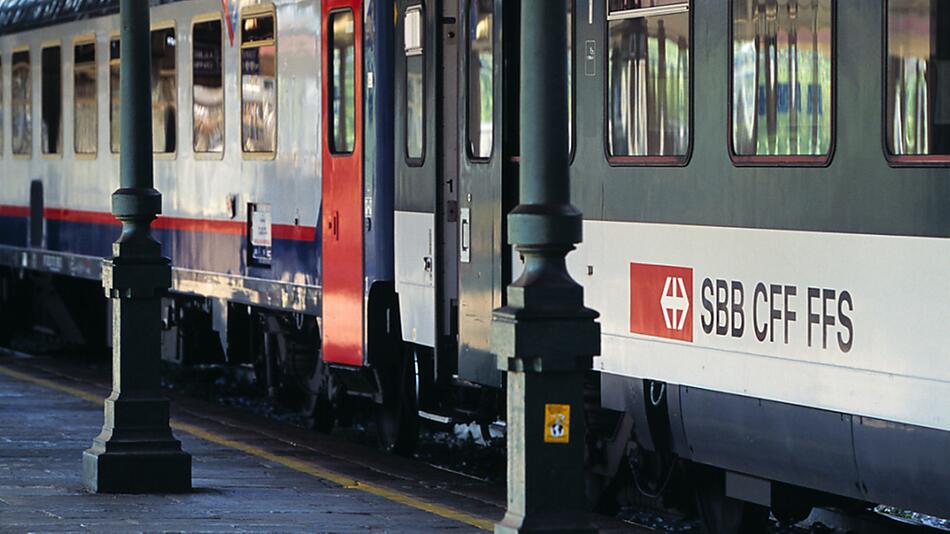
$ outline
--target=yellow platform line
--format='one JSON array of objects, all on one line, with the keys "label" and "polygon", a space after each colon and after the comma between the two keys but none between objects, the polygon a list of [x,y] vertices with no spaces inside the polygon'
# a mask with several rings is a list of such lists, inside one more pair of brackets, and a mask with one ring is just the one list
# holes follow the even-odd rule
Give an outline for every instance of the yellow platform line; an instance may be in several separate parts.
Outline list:
[{"label": "yellow platform line", "polygon": [[[493,522],[476,516],[418,498],[403,492],[367,482],[287,456],[270,452],[261,448],[222,436],[195,425],[180,422],[173,419],[170,424],[172,428],[210,442],[279,464],[298,472],[335,483],[344,488],[358,490],[423,511],[484,530],[493,530]],[[0,373],[15,379],[65,393],[101,406],[104,399],[99,396],[80,389],[35,376],[0,365]]]}]

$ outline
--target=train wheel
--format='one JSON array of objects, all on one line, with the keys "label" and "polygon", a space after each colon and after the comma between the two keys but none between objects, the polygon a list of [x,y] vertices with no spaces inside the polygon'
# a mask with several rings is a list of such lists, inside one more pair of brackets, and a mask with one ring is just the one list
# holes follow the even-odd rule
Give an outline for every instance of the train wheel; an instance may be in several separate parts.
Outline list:
[{"label": "train wheel", "polygon": [[730,498],[725,493],[725,486],[723,472],[719,470],[710,468],[699,468],[693,471],[695,476],[697,506],[706,530],[709,534],[760,534],[766,532],[769,519],[769,509],[765,507]]},{"label": "train wheel", "polygon": [[311,429],[328,434],[333,428],[336,422],[335,409],[330,397],[330,377],[326,366],[319,357],[308,382],[306,399],[304,401],[303,411]]},{"label": "train wheel", "polygon": [[260,335],[261,341],[259,355],[255,364],[255,371],[259,381],[267,387],[268,394],[290,407],[308,409],[311,393],[310,383],[322,370],[320,363],[320,340],[318,327],[314,318],[300,315],[286,316],[262,316]]},{"label": "train wheel", "polygon": [[402,455],[410,455],[414,452],[418,439],[418,385],[417,381],[418,357],[415,351],[407,348],[401,354],[400,360],[382,370],[380,378],[382,402],[376,405],[376,417],[378,438],[382,449]]}]

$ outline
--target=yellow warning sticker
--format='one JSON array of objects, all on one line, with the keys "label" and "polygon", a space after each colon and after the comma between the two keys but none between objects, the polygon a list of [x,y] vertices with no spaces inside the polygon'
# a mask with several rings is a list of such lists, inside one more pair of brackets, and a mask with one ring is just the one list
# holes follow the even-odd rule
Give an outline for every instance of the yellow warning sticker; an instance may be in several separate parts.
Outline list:
[{"label": "yellow warning sticker", "polygon": [[570,405],[564,404],[545,404],[545,416],[544,443],[558,443],[565,444],[569,443],[570,437]]}]

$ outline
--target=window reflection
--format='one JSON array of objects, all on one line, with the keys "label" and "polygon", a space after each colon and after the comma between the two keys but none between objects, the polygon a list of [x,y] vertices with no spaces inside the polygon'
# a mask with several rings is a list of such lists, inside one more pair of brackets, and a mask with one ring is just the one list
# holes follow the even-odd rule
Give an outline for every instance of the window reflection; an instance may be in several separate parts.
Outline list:
[{"label": "window reflection", "polygon": [[196,153],[222,153],[224,149],[224,97],[222,71],[222,25],[220,20],[216,20],[195,24],[193,30],[193,148]]},{"label": "window reflection", "polygon": [[[4,91],[0,90],[0,156],[1,158],[4,151],[4,116],[5,110],[3,92]],[[2,57],[0,57],[0,88],[4,87],[3,86],[3,66]]]},{"label": "window reflection", "polygon": [[348,10],[332,14],[328,24],[330,31],[329,39],[331,59],[330,64],[331,72],[330,95],[330,150],[335,153],[346,153],[354,151],[356,138],[355,61],[355,40],[354,17],[353,12]]},{"label": "window reflection", "polygon": [[733,0],[733,145],[736,153],[743,156],[822,155],[829,153],[831,144],[832,96],[832,0]]},{"label": "window reflection", "polygon": [[14,52],[13,57],[11,88],[12,112],[12,152],[16,155],[30,155],[32,151],[32,91],[30,71],[30,59],[29,50]]},{"label": "window reflection", "polygon": [[152,93],[152,111],[153,151],[157,153],[175,153],[177,146],[177,131],[176,127],[177,119],[177,87],[175,54],[176,46],[175,30],[170,28],[153,31],[151,35],[152,67],[151,83]]},{"label": "window reflection", "polygon": [[493,78],[494,58],[493,35],[493,0],[471,0],[469,13],[468,60],[468,134],[470,155],[474,158],[487,158],[491,156],[493,144]]},{"label": "window reflection", "polygon": [[120,43],[118,39],[112,39],[110,42],[110,62],[109,64],[110,74],[110,144],[111,152],[118,153],[120,149],[120,120],[121,116],[120,101],[120,95],[121,91],[120,82]]},{"label": "window reflection", "polygon": [[77,154],[95,154],[97,150],[98,109],[97,104],[97,91],[95,53],[96,47],[95,43],[86,43],[74,46],[74,149]]},{"label": "window reflection", "polygon": [[647,8],[651,7],[679,5],[684,4],[684,0],[608,0],[608,9],[610,13],[627,10]]},{"label": "window reflection", "polygon": [[889,0],[887,6],[888,11],[887,110],[886,121],[888,151],[894,155],[950,155],[950,8],[946,1],[928,0]]},{"label": "window reflection", "polygon": [[404,41],[406,60],[406,124],[407,156],[412,159],[419,159],[423,158],[424,144],[424,58],[423,24],[421,7],[415,6],[407,10],[405,20],[405,37]]},{"label": "window reflection", "polygon": [[[688,150],[689,134],[690,91],[689,54],[689,14],[686,10],[688,4],[681,2],[611,0],[611,9],[622,10],[617,13],[612,13],[608,25],[608,107],[608,130],[609,153],[613,156],[685,156]],[[638,11],[641,7],[672,6],[668,11]]]},{"label": "window reflection", "polygon": [[248,17],[242,20],[241,81],[242,107],[242,146],[245,153],[276,153],[277,104],[276,47],[273,15],[268,14]]}]

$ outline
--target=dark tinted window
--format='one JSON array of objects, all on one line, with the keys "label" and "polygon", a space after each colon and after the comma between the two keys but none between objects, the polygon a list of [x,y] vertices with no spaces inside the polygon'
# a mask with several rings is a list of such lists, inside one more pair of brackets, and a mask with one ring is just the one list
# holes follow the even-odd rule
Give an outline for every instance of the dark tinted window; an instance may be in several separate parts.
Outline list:
[{"label": "dark tinted window", "polygon": [[616,157],[683,157],[688,153],[690,118],[689,21],[688,2],[611,0],[608,15],[608,153]]},{"label": "dark tinted window", "polygon": [[12,117],[12,152],[16,155],[32,155],[32,93],[30,55],[28,50],[13,53],[13,59],[11,83]]},{"label": "dark tinted window", "polygon": [[950,4],[945,0],[889,0],[887,4],[887,37],[886,124],[887,146],[890,154],[900,156],[950,155]]},{"label": "dark tinted window", "polygon": [[177,87],[176,64],[176,36],[173,28],[155,30],[151,33],[152,71],[151,79],[152,103],[153,151],[157,153],[174,153],[177,148]]},{"label": "dark tinted window", "polygon": [[339,153],[352,152],[355,147],[356,133],[356,114],[355,75],[357,67],[355,63],[355,40],[354,17],[353,12],[348,10],[330,14],[329,23],[329,51],[330,81],[329,85],[330,109],[330,152]]},{"label": "dark tinted window", "polygon": [[471,0],[469,7],[467,49],[468,59],[467,94],[468,105],[467,120],[468,141],[470,156],[479,159],[489,158],[492,152],[494,128],[493,91],[494,85],[493,0]]},{"label": "dark tinted window", "polygon": [[573,44],[573,40],[574,26],[573,22],[574,0],[566,0],[568,13],[567,28],[567,57],[568,65],[567,69],[568,91],[568,112],[569,120],[568,124],[569,146],[569,152],[573,151],[574,137],[574,85],[573,81],[575,60]]},{"label": "dark tinted window", "polygon": [[60,154],[62,150],[62,75],[61,46],[42,48],[41,66],[42,70],[41,84],[42,98],[41,106],[42,122],[42,153],[47,154]]},{"label": "dark tinted window", "polygon": [[195,153],[221,153],[224,149],[224,105],[222,43],[222,25],[220,20],[196,23],[193,28],[193,145]]},{"label": "dark tinted window", "polygon": [[249,153],[272,153],[276,151],[277,128],[277,104],[276,43],[274,39],[274,19],[272,14],[246,16],[242,21],[241,84],[242,106],[241,110],[242,124],[242,143],[243,151]]},{"label": "dark tinted window", "polygon": [[819,156],[829,154],[832,140],[832,0],[762,0],[755,2],[733,0],[732,138],[735,154],[742,156]]},{"label": "dark tinted window", "polygon": [[97,137],[98,121],[96,59],[96,46],[94,42],[75,45],[74,50],[74,149],[77,154],[95,154],[98,148]]}]

